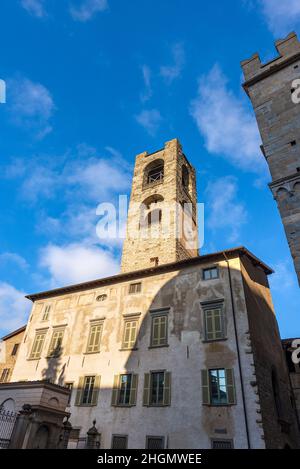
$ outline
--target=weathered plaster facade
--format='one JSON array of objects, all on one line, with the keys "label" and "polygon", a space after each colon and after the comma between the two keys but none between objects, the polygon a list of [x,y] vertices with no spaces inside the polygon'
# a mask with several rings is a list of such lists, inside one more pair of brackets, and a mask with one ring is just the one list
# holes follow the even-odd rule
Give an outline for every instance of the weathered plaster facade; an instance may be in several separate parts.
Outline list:
[{"label": "weathered plaster facade", "polygon": [[245,78],[244,87],[251,100],[255,113],[263,144],[262,149],[270,170],[272,181],[269,185],[278,206],[293,259],[297,276],[300,283],[300,149],[300,105],[292,101],[293,81],[300,78],[300,43],[295,33],[291,33],[285,39],[277,41],[275,45],[279,56],[266,64],[262,64],[259,55],[255,54],[249,59],[242,62],[242,67]]},{"label": "weathered plaster facade", "polygon": [[12,374],[16,361],[19,350],[19,346],[22,342],[25,330],[25,326],[7,335],[1,339],[0,346],[0,382],[6,382],[10,381]]},{"label": "weathered plaster facade", "polygon": [[[252,345],[263,332],[265,341],[275,350],[280,342],[277,332],[275,317],[266,330],[257,331],[258,324],[264,325],[274,315],[266,275],[272,271],[243,248],[213,254],[137,272],[127,273],[110,278],[30,296],[34,304],[17,364],[13,376],[14,381],[26,379],[37,380],[47,377],[60,384],[73,383],[73,391],[69,410],[71,414],[70,422],[74,428],[80,429],[80,436],[84,438],[94,419],[98,430],[101,434],[101,448],[110,448],[112,434],[128,435],[128,448],[144,448],[147,434],[164,436],[165,445],[170,448],[210,448],[212,439],[232,440],[235,448],[254,448],[296,446],[296,431],[293,417],[288,409],[284,418],[290,419],[291,429],[287,435],[276,428],[277,441],[268,436],[269,427],[275,426],[273,421],[263,422],[264,397],[259,385],[260,378],[260,361],[264,362],[266,375],[271,373],[267,367],[268,353],[264,348],[256,361]],[[236,396],[236,404],[220,406],[203,405],[201,391],[201,369],[224,368],[234,369]],[[156,408],[143,406],[144,374],[151,370],[168,370],[171,374],[171,405]],[[125,408],[112,407],[111,402],[114,374],[132,372],[138,374],[138,387],[136,405]],[[203,304],[217,300],[224,303],[226,339],[207,343],[204,335]],[[96,405],[87,407],[75,405],[76,393],[80,375],[101,375],[100,391]],[[168,346],[160,348],[150,348],[151,310],[168,309]],[[136,349],[128,351],[121,350],[125,315],[139,313],[139,329]],[[100,352],[93,354],[86,353],[90,320],[104,320]],[[47,359],[47,353],[53,328],[65,325],[62,354],[58,359]],[[47,331],[41,358],[36,360],[29,359],[36,332],[42,329]],[[282,383],[282,398],[285,399],[287,377],[281,367],[281,358],[275,354],[274,361]],[[203,280],[203,269],[218,265],[219,278],[210,280]],[[129,285],[137,280],[142,283],[141,293],[129,294]],[[51,305],[51,312],[46,322],[42,320],[45,305]],[[260,290],[260,294],[253,293],[253,285],[248,278],[256,275],[255,286]],[[250,315],[256,315],[257,327],[249,322]],[[250,295],[255,295],[255,305],[248,304]],[[107,295],[105,301],[97,302],[98,295]],[[270,406],[274,405],[270,394]]]}]

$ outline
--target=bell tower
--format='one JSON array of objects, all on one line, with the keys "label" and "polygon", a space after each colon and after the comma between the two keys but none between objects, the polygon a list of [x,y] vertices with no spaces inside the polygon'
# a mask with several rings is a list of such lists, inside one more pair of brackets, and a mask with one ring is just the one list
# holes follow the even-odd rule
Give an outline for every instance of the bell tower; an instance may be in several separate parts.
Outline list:
[{"label": "bell tower", "polygon": [[175,139],[166,143],[163,149],[150,154],[146,152],[137,155],[135,165],[127,222],[126,237],[124,241],[122,259],[122,272],[128,272],[156,266],[190,258],[198,255],[197,212],[196,182],[195,171],[185,156],[179,141]]}]

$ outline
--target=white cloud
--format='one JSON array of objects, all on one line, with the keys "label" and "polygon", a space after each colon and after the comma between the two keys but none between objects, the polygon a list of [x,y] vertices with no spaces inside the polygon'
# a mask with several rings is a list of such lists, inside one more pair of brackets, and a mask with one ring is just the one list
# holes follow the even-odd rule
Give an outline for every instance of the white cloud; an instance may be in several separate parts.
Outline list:
[{"label": "white cloud", "polygon": [[29,13],[39,18],[46,16],[46,13],[44,5],[44,0],[21,0],[21,4],[24,9]]},{"label": "white cloud", "polygon": [[50,272],[51,278],[51,287],[59,286],[91,280],[116,274],[119,270],[119,264],[112,254],[108,251],[96,246],[87,246],[80,244],[69,244],[64,246],[50,245],[45,248],[41,251],[41,266],[45,268]]},{"label": "white cloud", "polygon": [[208,212],[208,227],[214,230],[225,229],[229,230],[228,242],[237,242],[242,225],[246,223],[248,216],[246,208],[237,198],[238,187],[236,178],[232,176],[225,176],[208,183],[206,190],[208,205],[207,214]]},{"label": "white cloud", "polygon": [[144,84],[145,89],[144,90],[141,94],[140,98],[143,103],[147,101],[151,98],[152,94],[151,79],[151,72],[150,68],[146,65],[143,65],[142,70],[142,72]]},{"label": "white cloud", "polygon": [[9,332],[14,330],[26,324],[31,305],[30,301],[24,298],[25,293],[16,289],[15,287],[9,284],[4,282],[0,282],[0,324],[1,330],[5,332]]},{"label": "white cloud", "polygon": [[70,9],[70,12],[73,19],[78,21],[85,22],[93,18],[97,13],[105,11],[108,7],[108,3],[107,0],[84,0],[79,7],[75,7],[73,4]]},{"label": "white cloud", "polygon": [[258,0],[258,4],[260,5],[263,14],[270,30],[274,35],[279,36],[287,34],[300,25],[300,4],[299,0]]},{"label": "white cloud", "polygon": [[171,52],[173,60],[173,64],[166,66],[160,66],[160,72],[161,76],[165,79],[168,84],[170,84],[177,78],[181,75],[185,62],[185,54],[184,47],[182,43],[177,43],[172,47]]},{"label": "white cloud", "polygon": [[155,135],[157,131],[162,120],[162,118],[160,112],[156,109],[153,109],[149,110],[142,110],[139,114],[135,116],[137,122],[151,135]]},{"label": "white cloud", "polygon": [[10,252],[7,252],[0,254],[0,266],[1,264],[3,265],[7,263],[12,263],[18,266],[21,270],[25,270],[28,268],[28,264],[27,262],[23,257],[16,253]]},{"label": "white cloud", "polygon": [[54,112],[55,108],[53,99],[50,93],[46,87],[39,83],[35,83],[25,77],[20,79],[13,79],[8,82],[8,90],[10,102],[9,107],[13,122],[19,126],[32,131],[35,133],[36,138],[41,139],[53,130],[49,122]]},{"label": "white cloud", "polygon": [[279,291],[291,290],[297,287],[296,278],[291,260],[284,259],[277,262],[274,266],[274,274],[270,278],[270,284],[272,289]]},{"label": "white cloud", "polygon": [[197,98],[192,101],[191,108],[191,113],[196,122],[198,128],[204,139],[206,148],[210,153],[222,155],[225,158],[232,164],[244,170],[260,173],[266,170],[266,164],[260,150],[261,141],[254,116],[247,110],[246,103],[246,97],[242,99],[236,97],[232,91],[227,87],[227,79],[221,71],[219,66],[215,65],[208,74],[200,78]]}]

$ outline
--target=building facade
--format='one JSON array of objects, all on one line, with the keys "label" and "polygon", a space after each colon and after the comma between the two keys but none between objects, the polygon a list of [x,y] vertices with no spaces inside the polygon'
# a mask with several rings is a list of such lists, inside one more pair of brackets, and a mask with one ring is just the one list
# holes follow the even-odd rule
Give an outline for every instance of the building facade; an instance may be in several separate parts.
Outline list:
[{"label": "building facade", "polygon": [[[26,380],[34,381],[46,379],[71,390],[68,408],[72,430],[69,447],[85,447],[88,429],[97,435],[100,448],[271,448],[298,447],[299,435],[295,413],[290,400],[291,389],[268,283],[270,268],[243,247],[200,256],[195,248],[189,252],[174,235],[168,242],[150,239],[151,250],[143,237],[134,242],[129,231],[124,246],[121,275],[30,295],[33,307],[11,380],[15,382]],[[131,200],[137,199],[137,209],[129,208],[130,223],[140,228],[141,214],[147,219],[146,230],[154,224],[156,234],[163,228],[166,198],[180,203],[191,198],[188,219],[197,225],[193,210],[196,200],[194,171],[182,153],[179,141],[168,142],[162,152],[137,157]],[[146,200],[151,211],[159,209],[159,216],[153,220],[140,204]],[[159,257],[159,262],[152,262],[151,257]],[[183,176],[182,165],[189,172]]]},{"label": "building facade", "polygon": [[300,78],[300,43],[295,33],[291,33],[285,39],[277,41],[275,45],[279,56],[266,64],[262,63],[258,54],[254,54],[251,58],[241,63],[245,79],[244,87],[252,103],[255,113],[263,144],[262,151],[270,170],[272,181],[269,185],[278,206],[298,278],[300,284],[300,149],[300,103],[293,98],[296,88],[295,84]]},{"label": "building facade", "polygon": [[13,332],[1,338],[0,347],[0,383],[4,383],[10,381],[12,374],[16,361],[20,345],[22,341],[25,332],[26,326],[24,326]]},{"label": "building facade", "polygon": [[[293,399],[294,405],[296,409],[298,417],[298,424],[300,421],[300,365],[299,360],[300,358],[299,351],[297,356],[296,352],[295,347],[292,347],[294,341],[296,341],[299,345],[300,339],[283,339],[282,344],[286,359],[287,366],[289,371],[291,387],[293,391]],[[298,358],[298,363],[295,363],[295,360],[293,360],[294,353]]]}]

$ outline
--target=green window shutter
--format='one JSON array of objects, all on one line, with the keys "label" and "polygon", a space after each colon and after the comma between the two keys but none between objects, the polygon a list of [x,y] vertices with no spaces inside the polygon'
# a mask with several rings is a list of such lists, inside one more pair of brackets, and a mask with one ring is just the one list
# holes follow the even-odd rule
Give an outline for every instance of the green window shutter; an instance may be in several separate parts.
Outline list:
[{"label": "green window shutter", "polygon": [[82,395],[84,382],[84,377],[80,377],[79,379],[77,391],[76,395],[75,404],[76,406],[80,406],[81,404]]},{"label": "green window shutter", "polygon": [[235,384],[234,381],[234,373],[233,369],[226,369],[225,372],[226,378],[226,382],[227,394],[228,404],[235,404],[236,402]]},{"label": "green window shutter", "polygon": [[137,388],[138,384],[138,375],[136,374],[132,374],[131,382],[130,397],[129,404],[132,405],[136,405]]},{"label": "green window shutter", "polygon": [[91,403],[92,406],[96,406],[97,405],[100,388],[101,376],[99,376],[99,375],[95,377],[94,387],[93,389]]},{"label": "green window shutter", "polygon": [[169,372],[165,372],[164,381],[164,395],[163,402],[165,406],[167,406],[171,404],[171,373]]},{"label": "green window shutter", "polygon": [[210,392],[209,379],[209,375],[208,370],[201,370],[202,384],[202,403],[205,404],[210,404]]},{"label": "green window shutter", "polygon": [[159,345],[160,332],[160,328],[159,317],[155,317],[151,320],[153,321],[152,326],[152,346],[156,346]]},{"label": "green window shutter", "polygon": [[113,406],[117,406],[118,404],[119,386],[119,382],[120,378],[119,375],[115,375],[114,378],[113,384],[112,397],[111,405]]},{"label": "green window shutter", "polygon": [[149,406],[150,394],[150,373],[145,373],[144,378],[144,384],[143,401],[143,405],[145,406]]}]

